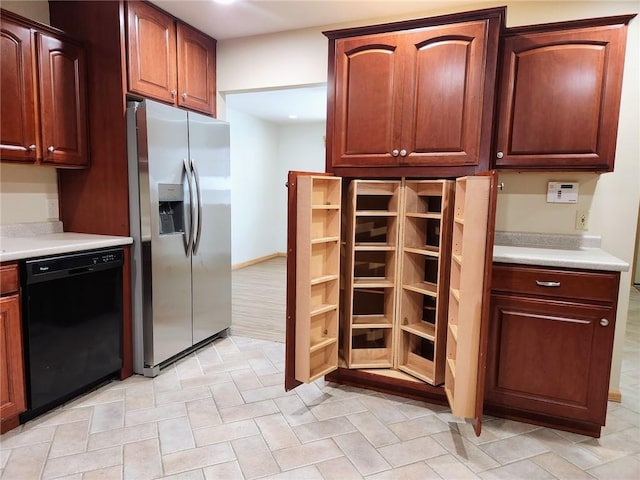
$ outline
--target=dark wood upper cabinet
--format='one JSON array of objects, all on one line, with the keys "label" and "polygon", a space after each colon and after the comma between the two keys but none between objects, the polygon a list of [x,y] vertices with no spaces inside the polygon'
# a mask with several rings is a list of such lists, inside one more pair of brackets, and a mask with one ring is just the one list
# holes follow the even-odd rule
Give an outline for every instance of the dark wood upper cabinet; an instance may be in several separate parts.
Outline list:
[{"label": "dark wood upper cabinet", "polygon": [[52,165],[58,167],[85,167],[89,165],[89,154],[87,130],[88,117],[87,106],[85,48],[81,45],[68,38],[56,29],[30,21],[19,16],[2,10],[1,116],[0,153],[2,161],[14,161]]},{"label": "dark wood upper cabinet", "polygon": [[485,78],[485,57],[489,24],[488,19],[455,25],[436,27],[407,36],[406,74],[404,84],[404,92],[401,147],[407,150],[407,156],[400,156],[400,164],[433,166],[440,165],[478,165],[482,132],[482,115],[485,102],[483,93]]},{"label": "dark wood upper cabinet", "polygon": [[499,33],[503,22],[504,9],[499,8],[463,14],[324,33],[330,38],[329,77],[330,88],[327,133],[327,170],[344,175],[363,175],[362,168],[379,167],[365,173],[371,175],[418,174],[432,176],[460,176],[488,169]]},{"label": "dark wood upper cabinet", "polygon": [[331,151],[333,156],[332,165],[365,166],[387,165],[396,163],[392,155],[393,150],[400,146],[402,92],[400,86],[403,76],[402,53],[398,46],[398,34],[388,34],[346,39],[336,42],[335,108],[334,125],[335,130],[333,147]]},{"label": "dark wood upper cabinet", "polygon": [[499,168],[550,170],[583,170],[612,171],[614,163],[627,28],[627,24],[634,15],[517,28],[508,30],[503,40],[494,155],[495,166]]},{"label": "dark wood upper cabinet", "polygon": [[143,96],[205,113],[211,115],[215,115],[215,40],[180,22],[164,12],[145,2],[127,2],[127,42],[128,64],[128,88],[130,92]]},{"label": "dark wood upper cabinet", "polygon": [[4,16],[0,21],[0,33],[2,66],[0,71],[2,99],[0,103],[0,115],[2,119],[2,125],[0,131],[0,155],[3,160],[12,160],[28,162],[34,162],[38,159],[36,149],[38,134],[36,120],[36,106],[33,79],[32,43],[33,35],[30,28],[7,21]]},{"label": "dark wood upper cabinet", "polygon": [[179,22],[177,28],[177,65],[178,104],[181,106],[215,115],[215,103],[216,81],[215,73],[216,57],[216,42],[211,38]]},{"label": "dark wood upper cabinet", "polygon": [[129,91],[174,104],[177,94],[176,67],[176,30],[174,18],[143,2],[127,2],[128,62]]},{"label": "dark wood upper cabinet", "polygon": [[42,34],[37,34],[38,49],[39,79],[43,156],[43,163],[56,165],[58,164],[83,166],[87,165],[88,154],[87,135],[86,76],[85,51],[77,45],[64,42],[54,37]]}]

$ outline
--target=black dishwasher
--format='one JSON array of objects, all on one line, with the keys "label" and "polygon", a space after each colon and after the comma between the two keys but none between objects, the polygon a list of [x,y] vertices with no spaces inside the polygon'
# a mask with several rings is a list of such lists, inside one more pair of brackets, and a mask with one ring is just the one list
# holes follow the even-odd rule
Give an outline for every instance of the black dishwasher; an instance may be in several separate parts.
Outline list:
[{"label": "black dishwasher", "polygon": [[25,371],[27,390],[27,410],[19,417],[24,422],[65,402],[99,384],[118,373],[122,365],[122,322],[123,316],[122,281],[123,248],[113,248],[30,260],[22,262],[23,300],[23,331],[25,350]]}]

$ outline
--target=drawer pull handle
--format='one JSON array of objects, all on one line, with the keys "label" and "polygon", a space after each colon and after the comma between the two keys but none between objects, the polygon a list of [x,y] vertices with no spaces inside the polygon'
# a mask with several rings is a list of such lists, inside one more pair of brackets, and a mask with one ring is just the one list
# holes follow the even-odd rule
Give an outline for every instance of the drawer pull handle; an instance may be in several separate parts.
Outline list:
[{"label": "drawer pull handle", "polygon": [[552,281],[540,281],[536,280],[536,284],[539,286],[544,287],[560,287],[561,283],[560,282]]},{"label": "drawer pull handle", "polygon": [[609,325],[609,321],[607,319],[603,318],[604,319],[601,319],[599,323],[600,323],[601,326],[605,327]]}]

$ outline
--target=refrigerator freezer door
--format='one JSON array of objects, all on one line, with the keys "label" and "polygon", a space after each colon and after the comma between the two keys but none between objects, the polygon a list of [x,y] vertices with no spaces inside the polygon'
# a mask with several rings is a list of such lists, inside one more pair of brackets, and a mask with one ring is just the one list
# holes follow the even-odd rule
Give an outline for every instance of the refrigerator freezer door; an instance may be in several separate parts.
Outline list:
[{"label": "refrigerator freezer door", "polygon": [[[186,112],[153,102],[145,102],[146,116],[146,156],[139,147],[139,163],[147,162],[148,179],[140,175],[140,182],[149,182],[144,190],[141,185],[140,191],[148,190],[150,242],[143,242],[143,290],[145,334],[144,362],[148,366],[154,366],[190,347],[193,341],[191,326],[191,260],[185,248],[185,238],[191,230],[192,211],[189,172],[185,171],[184,159],[188,159],[188,128]],[[180,209],[184,225],[183,231],[160,235],[160,214],[161,208],[158,188],[160,184],[183,185],[183,202],[176,201],[173,209]],[[139,139],[144,137],[140,132],[141,125],[138,121]]]},{"label": "refrigerator freezer door", "polygon": [[200,214],[195,230],[194,251],[192,256],[193,294],[193,343],[197,343],[229,327],[231,322],[231,288],[230,189],[229,124],[208,117],[189,112],[189,154],[193,166],[195,191],[199,193],[200,206],[196,209]]}]

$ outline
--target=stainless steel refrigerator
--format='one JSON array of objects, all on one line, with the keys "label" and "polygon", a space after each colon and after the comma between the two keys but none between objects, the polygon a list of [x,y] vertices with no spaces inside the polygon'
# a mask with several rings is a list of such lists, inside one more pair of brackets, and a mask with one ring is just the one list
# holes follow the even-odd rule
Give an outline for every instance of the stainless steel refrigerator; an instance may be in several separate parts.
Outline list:
[{"label": "stainless steel refrigerator", "polygon": [[161,367],[218,335],[224,335],[231,322],[231,263],[229,125],[213,118],[146,100],[129,103],[127,111],[131,235],[134,239],[132,261],[134,372],[150,376],[157,375]]}]

